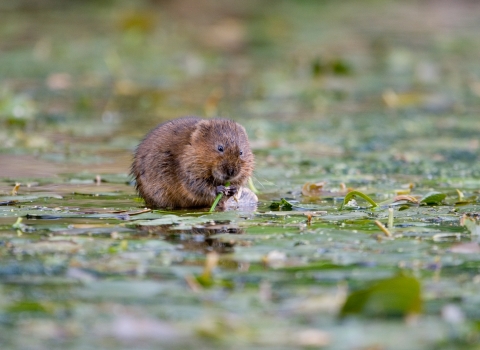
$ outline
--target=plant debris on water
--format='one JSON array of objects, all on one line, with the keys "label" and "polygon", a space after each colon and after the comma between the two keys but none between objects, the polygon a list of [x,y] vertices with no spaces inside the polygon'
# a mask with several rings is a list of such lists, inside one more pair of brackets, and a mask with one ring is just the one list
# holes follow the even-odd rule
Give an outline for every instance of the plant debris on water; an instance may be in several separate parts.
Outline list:
[{"label": "plant debris on water", "polygon": [[[60,2],[23,0],[1,4],[0,57],[0,349],[305,349],[476,349],[480,340],[480,142],[479,3],[466,1],[420,2],[343,2],[281,1],[270,7],[261,2],[141,1],[135,4],[119,1]],[[246,128],[256,160],[255,172],[248,185],[260,197],[257,211],[200,209],[150,210],[136,194],[129,174],[133,151],[144,135],[159,122],[186,115],[233,117]]]}]

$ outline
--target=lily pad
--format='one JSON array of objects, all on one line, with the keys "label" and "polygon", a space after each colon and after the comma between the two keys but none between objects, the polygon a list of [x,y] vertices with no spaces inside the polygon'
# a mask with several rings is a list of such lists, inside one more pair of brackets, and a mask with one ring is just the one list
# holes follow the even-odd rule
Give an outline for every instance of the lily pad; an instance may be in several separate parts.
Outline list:
[{"label": "lily pad", "polygon": [[34,195],[24,195],[8,196],[4,196],[0,197],[0,202],[7,202],[5,203],[12,202],[19,203],[36,201],[36,200],[44,198],[51,198],[60,199],[64,198],[60,195],[52,193],[37,193]]},{"label": "lily pad", "polygon": [[348,315],[357,314],[370,317],[400,317],[421,312],[422,306],[420,282],[416,278],[407,276],[403,274],[399,274],[398,276],[378,281],[364,289],[352,292],[348,297],[340,312],[340,316],[344,317]]}]

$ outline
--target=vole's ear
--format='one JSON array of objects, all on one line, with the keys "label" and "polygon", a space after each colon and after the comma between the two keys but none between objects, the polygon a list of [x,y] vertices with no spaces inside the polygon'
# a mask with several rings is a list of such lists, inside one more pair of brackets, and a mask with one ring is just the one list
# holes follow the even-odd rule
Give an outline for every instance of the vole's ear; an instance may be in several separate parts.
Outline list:
[{"label": "vole's ear", "polygon": [[208,135],[211,131],[212,126],[210,121],[208,120],[202,120],[196,125],[197,129],[196,131],[198,131],[199,135]]},{"label": "vole's ear", "polygon": [[195,126],[195,128],[193,132],[190,137],[190,141],[191,143],[204,142],[205,138],[208,138],[208,136],[211,132],[211,123],[207,120],[200,120]]}]

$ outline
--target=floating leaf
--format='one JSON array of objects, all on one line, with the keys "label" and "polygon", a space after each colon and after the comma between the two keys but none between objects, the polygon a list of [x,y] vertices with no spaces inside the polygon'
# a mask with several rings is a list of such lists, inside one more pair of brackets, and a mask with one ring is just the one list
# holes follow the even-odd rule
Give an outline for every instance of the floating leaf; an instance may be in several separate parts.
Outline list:
[{"label": "floating leaf", "polygon": [[19,301],[12,305],[8,307],[7,308],[7,312],[16,313],[26,312],[27,313],[49,313],[53,310],[50,310],[46,307],[40,303],[35,301],[28,301],[24,300],[26,301]]},{"label": "floating leaf", "polygon": [[400,317],[415,313],[420,313],[422,308],[421,293],[420,283],[416,278],[407,276],[402,273],[397,276],[381,280],[364,289],[352,292],[348,297],[340,312],[340,316],[343,317],[352,314],[360,314],[365,316],[382,317]]},{"label": "floating leaf", "polygon": [[175,215],[165,215],[159,219],[149,220],[139,220],[132,223],[131,225],[136,226],[152,226],[173,225],[178,224],[193,225],[205,223],[213,221],[207,216],[203,217],[199,217],[185,216],[183,217]]},{"label": "floating leaf", "polygon": [[281,202],[272,202],[270,206],[270,209],[275,210],[292,210],[293,205],[285,199],[283,198],[279,201]]},{"label": "floating leaf", "polygon": [[295,272],[312,271],[326,270],[335,269],[341,269],[350,268],[350,266],[348,265],[340,265],[333,263],[330,261],[318,261],[316,262],[302,266],[289,266],[281,268],[280,270],[287,272],[292,272],[297,273]]},{"label": "floating leaf", "polygon": [[22,195],[8,196],[4,196],[0,197],[0,202],[10,202],[14,201],[17,202],[31,202],[37,200],[41,198],[51,198],[60,199],[64,198],[60,195],[52,193],[37,193],[34,195]]},{"label": "floating leaf", "polygon": [[420,201],[420,203],[423,203],[428,205],[432,205],[439,204],[446,198],[446,194],[439,192],[428,192]]},{"label": "floating leaf", "polygon": [[473,203],[476,203],[478,200],[478,196],[470,196],[466,198],[464,197],[463,196],[462,200],[459,200],[454,203],[456,205],[465,205]]}]

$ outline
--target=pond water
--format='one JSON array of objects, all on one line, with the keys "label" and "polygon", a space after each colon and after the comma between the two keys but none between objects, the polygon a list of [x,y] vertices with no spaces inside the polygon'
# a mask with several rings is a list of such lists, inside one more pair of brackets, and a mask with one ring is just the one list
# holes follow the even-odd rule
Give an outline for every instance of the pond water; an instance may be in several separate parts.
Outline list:
[{"label": "pond water", "polygon": [[[473,1],[409,2],[390,1],[216,2],[212,0],[150,1],[83,1],[23,0],[13,3],[1,2],[0,57],[0,348],[4,349],[133,349],[287,349],[306,348],[347,349],[405,349],[476,348],[480,339],[480,255],[478,218],[480,203],[480,65],[480,5]],[[136,194],[129,173],[133,150],[145,134],[159,122],[186,115],[226,116],[246,127],[257,162],[253,179],[260,200],[257,212],[232,211],[208,213],[208,209],[166,211],[146,209]],[[354,201],[347,200],[351,190],[359,192]]]}]

